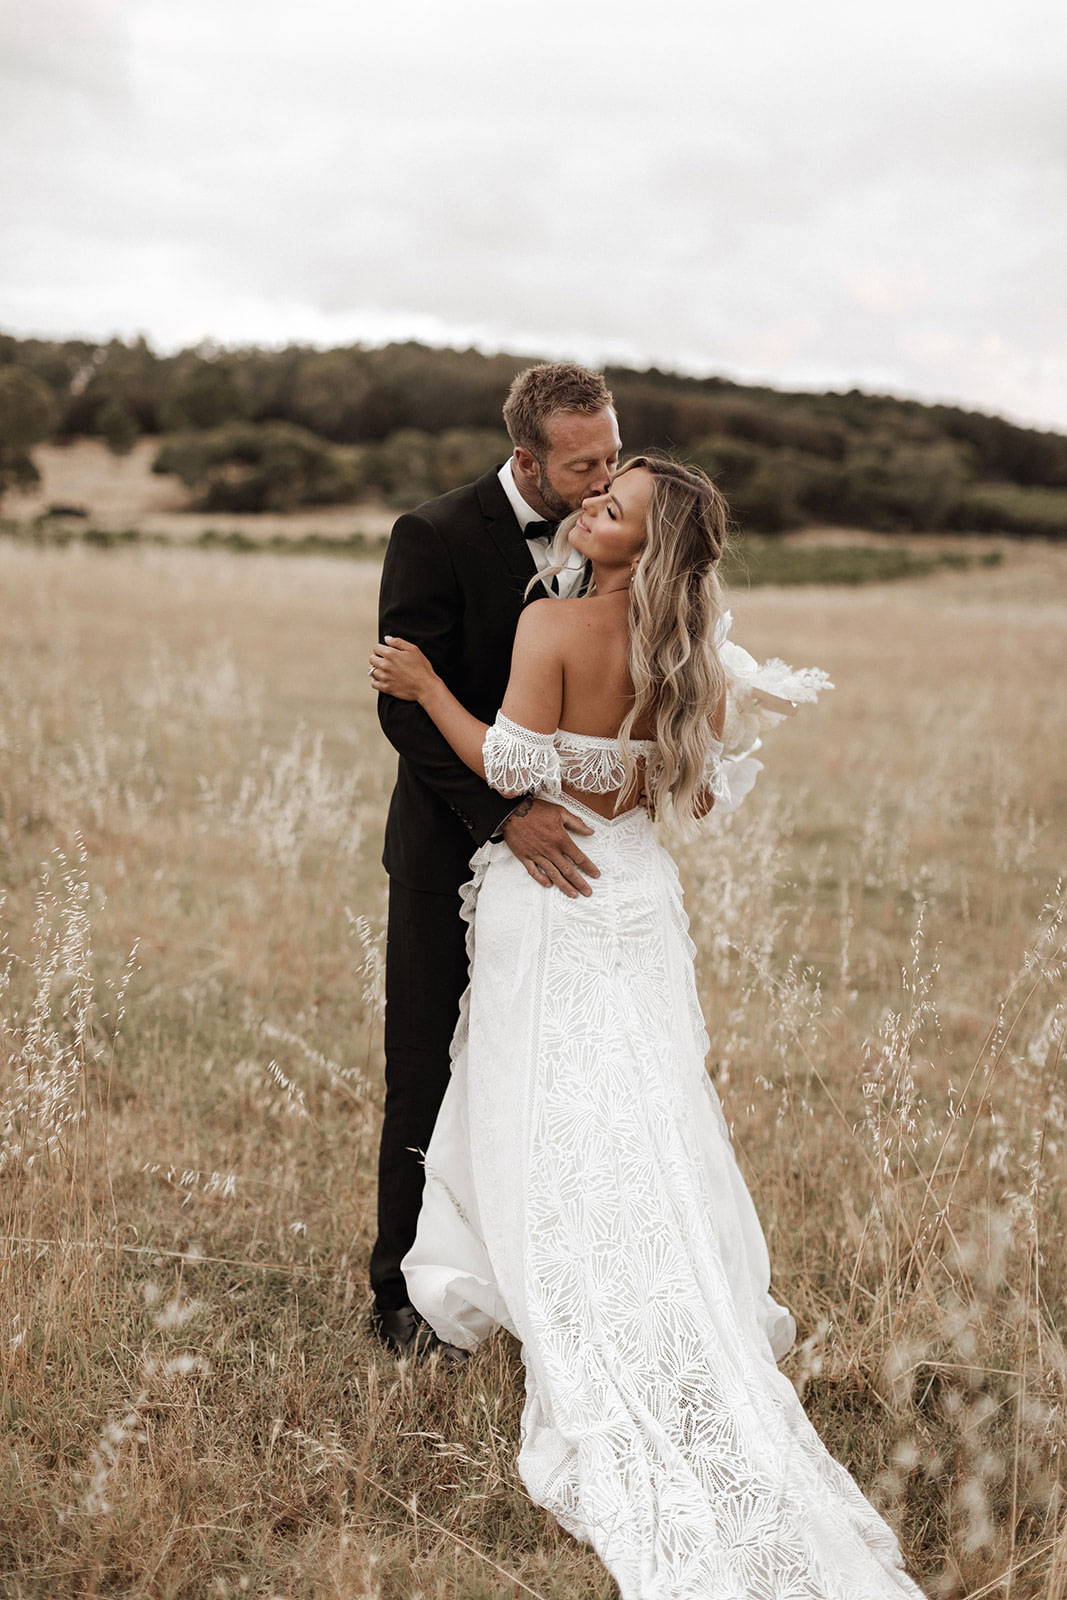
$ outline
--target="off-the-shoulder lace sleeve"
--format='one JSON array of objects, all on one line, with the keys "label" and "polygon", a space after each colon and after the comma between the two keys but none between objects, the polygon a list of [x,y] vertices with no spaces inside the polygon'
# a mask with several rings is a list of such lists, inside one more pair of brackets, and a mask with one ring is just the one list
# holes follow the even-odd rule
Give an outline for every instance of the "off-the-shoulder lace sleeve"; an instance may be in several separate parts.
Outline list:
[{"label": "off-the-shoulder lace sleeve", "polygon": [[483,757],[487,784],[506,797],[515,797],[532,791],[559,796],[561,792],[559,757],[554,743],[554,734],[542,734],[531,731],[498,712],[495,722],[488,728],[483,743]]},{"label": "off-the-shoulder lace sleeve", "polygon": [[740,758],[725,753],[722,741],[713,738],[710,743],[703,770],[703,789],[713,797],[715,815],[720,817],[736,810],[752,788],[763,765],[750,754]]},{"label": "off-the-shoulder lace sleeve", "polygon": [[799,704],[814,702],[822,692],[834,687],[826,672],[817,667],[794,668],[775,657],[762,664],[728,637],[733,617],[727,611],[720,619],[715,639],[727,678],[726,712],[720,755],[720,789],[716,791],[716,812],[720,815],[737,809],[754,785],[763,765],[754,754],[762,746],[762,735],[793,714]]},{"label": "off-the-shoulder lace sleeve", "polygon": [[716,806],[723,797],[723,746],[721,740],[711,737],[705,758],[702,777],[702,788],[714,795]]},{"label": "off-the-shoulder lace sleeve", "polygon": [[740,646],[726,638],[732,619],[728,611],[720,621],[717,641],[721,660],[727,676],[727,702],[723,737],[724,753],[727,758],[742,759],[759,747],[761,735],[795,712],[797,705],[816,701],[821,693],[834,687],[826,672],[816,667],[794,668],[776,657],[761,664]]}]

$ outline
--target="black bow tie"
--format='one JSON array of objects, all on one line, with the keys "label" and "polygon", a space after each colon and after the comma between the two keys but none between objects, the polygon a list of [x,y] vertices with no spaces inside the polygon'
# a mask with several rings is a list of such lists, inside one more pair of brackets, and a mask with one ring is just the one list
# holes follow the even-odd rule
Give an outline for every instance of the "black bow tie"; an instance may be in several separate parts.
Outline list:
[{"label": "black bow tie", "polygon": [[534,521],[527,524],[523,531],[523,537],[527,540],[544,537],[551,541],[556,535],[558,523],[546,521]]}]

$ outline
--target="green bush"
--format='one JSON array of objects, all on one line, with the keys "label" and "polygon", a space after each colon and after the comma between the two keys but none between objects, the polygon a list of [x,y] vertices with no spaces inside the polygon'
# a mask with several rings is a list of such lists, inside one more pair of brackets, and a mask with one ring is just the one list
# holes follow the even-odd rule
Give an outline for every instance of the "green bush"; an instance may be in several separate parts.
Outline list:
[{"label": "green bush", "polygon": [[137,419],[121,396],[112,394],[103,404],[97,418],[97,425],[109,451],[116,456],[124,456],[131,451],[141,432]]},{"label": "green bush", "polygon": [[492,467],[500,465],[512,453],[512,446],[505,431],[462,429],[456,428],[444,431],[437,437],[434,455],[434,480],[436,493],[443,493],[475,480]]},{"label": "green bush", "polygon": [[1028,487],[1007,483],[975,485],[962,499],[957,508],[953,525],[964,530],[1002,532],[1015,535],[1034,535],[1056,538],[1067,538],[1067,489]]},{"label": "green bush", "polygon": [[836,481],[837,469],[827,462],[791,449],[780,449],[763,454],[751,476],[740,486],[731,499],[733,513],[743,526],[765,533],[776,533],[800,526],[808,519],[812,502],[825,495],[827,483]]},{"label": "green bush", "polygon": [[39,474],[29,454],[30,448],[50,436],[56,421],[56,409],[50,390],[43,380],[20,366],[10,364],[0,366],[0,497],[11,487],[27,488],[39,482]]},{"label": "green bush", "polygon": [[505,433],[490,430],[454,429],[435,435],[416,429],[399,429],[380,444],[367,449],[364,460],[365,482],[379,490],[391,504],[402,507],[414,506],[425,500],[470,482],[507,458],[512,448]]},{"label": "green bush", "polygon": [[855,522],[883,531],[932,531],[953,526],[955,513],[974,472],[968,446],[951,440],[902,443],[883,434],[855,447],[833,476],[809,497],[808,508],[812,513],[844,522]]},{"label": "green bush", "polygon": [[176,474],[197,495],[196,509],[210,511],[284,512],[300,506],[349,502],[363,487],[357,463],[351,452],[340,451],[299,427],[285,423],[232,423],[206,432],[180,436],[163,445],[153,465],[153,472]]},{"label": "green bush", "polygon": [[801,405],[768,405],[742,399],[719,398],[707,403],[714,422],[713,431],[757,446],[763,451],[787,448],[807,454],[838,460],[844,457],[847,447],[847,430],[839,420],[817,416]]},{"label": "green bush", "polygon": [[183,353],[172,366],[164,381],[159,410],[160,424],[165,432],[218,428],[226,423],[246,417],[250,408],[240,386],[234,364],[223,358],[206,358],[194,353]]},{"label": "green bush", "polygon": [[370,384],[353,360],[351,351],[339,350],[304,352],[293,370],[288,391],[288,403],[293,421],[320,436],[335,441],[360,439],[365,430],[364,412],[370,395]]},{"label": "green bush", "polygon": [[710,475],[731,503],[750,480],[762,461],[764,452],[753,444],[721,435],[709,435],[677,453],[683,461],[700,467]]},{"label": "green bush", "polygon": [[716,434],[681,452],[682,459],[700,466],[711,475],[728,500],[734,521],[760,533],[779,533],[801,525],[817,512],[818,505],[831,499],[841,470],[836,463],[816,455],[791,448],[765,450],[751,442]]},{"label": "green bush", "polygon": [[364,464],[367,484],[380,491],[391,505],[411,507],[429,498],[436,492],[433,462],[436,441],[433,436],[421,430],[408,428],[396,430],[378,445],[368,447]]}]

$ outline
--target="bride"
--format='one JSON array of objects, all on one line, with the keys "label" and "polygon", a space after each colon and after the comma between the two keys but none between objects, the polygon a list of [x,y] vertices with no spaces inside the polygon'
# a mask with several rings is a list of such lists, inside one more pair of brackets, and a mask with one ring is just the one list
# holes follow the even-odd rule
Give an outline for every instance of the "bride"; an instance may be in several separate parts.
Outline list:
[{"label": "bride", "polygon": [[777,1361],[795,1340],[793,1317],[770,1296],[767,1247],[704,1062],[708,1044],[695,988],[693,953],[675,863],[657,840],[652,818],[669,814],[685,830],[712,809],[733,810],[756,780],[758,733],[829,684],[822,672],[756,662],[730,641],[716,569],[725,539],[726,504],[704,473],[648,456],[633,459],[557,533],[556,570],[575,554],[591,563],[591,590],[583,599],[538,599],[521,613],[504,706],[488,728],[457,702],[417,647],[393,637],[372,651],[373,682],[381,691],[419,702],[463,761],[503,795],[553,798],[595,827],[599,875],[588,897],[544,892],[551,879],[492,842],[476,853],[463,895],[471,976],[452,1050],[452,1075],[425,1159],[426,1184],[415,1242],[401,1264],[412,1301],[441,1339],[470,1350],[500,1325],[520,1339],[527,1380],[518,1469],[530,1496],[597,1552],[627,1600],[887,1600],[921,1593],[904,1573],[895,1536],[817,1436]]}]

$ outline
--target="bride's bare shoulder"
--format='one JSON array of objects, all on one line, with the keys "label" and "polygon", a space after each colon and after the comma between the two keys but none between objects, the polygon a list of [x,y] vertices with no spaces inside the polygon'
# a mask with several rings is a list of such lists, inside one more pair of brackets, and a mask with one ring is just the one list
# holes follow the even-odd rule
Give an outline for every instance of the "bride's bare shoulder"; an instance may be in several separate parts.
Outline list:
[{"label": "bride's bare shoulder", "polygon": [[569,656],[573,651],[604,647],[617,632],[624,638],[626,631],[625,612],[621,617],[614,614],[617,608],[597,605],[595,601],[585,598],[545,598],[528,603],[521,614],[516,635],[516,645],[522,648],[536,648],[562,652]]},{"label": "bride's bare shoulder", "polygon": [[519,635],[529,638],[547,638],[555,636],[567,623],[567,612],[576,602],[554,598],[544,597],[528,603],[521,612],[517,631]]},{"label": "bride's bare shoulder", "polygon": [[563,602],[545,597],[528,603],[521,612],[516,629],[513,658],[536,656],[552,658],[558,662],[561,658],[567,631],[558,614]]}]

